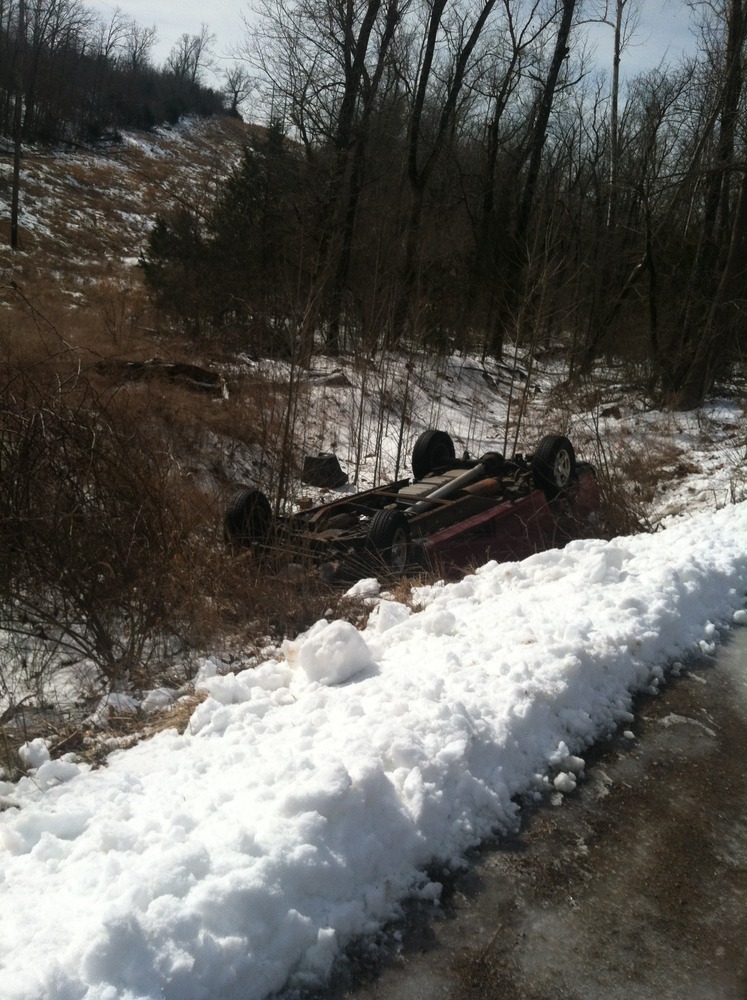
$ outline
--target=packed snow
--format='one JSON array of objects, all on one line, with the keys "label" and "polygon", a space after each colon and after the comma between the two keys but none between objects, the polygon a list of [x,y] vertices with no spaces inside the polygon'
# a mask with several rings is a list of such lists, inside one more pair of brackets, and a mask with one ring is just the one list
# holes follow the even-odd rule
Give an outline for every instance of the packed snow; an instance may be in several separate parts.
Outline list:
[{"label": "packed snow", "polygon": [[315,987],[326,982],[347,944],[369,938],[413,896],[439,906],[438,873],[460,864],[468,847],[516,826],[522,801],[546,795],[558,803],[583,780],[585,747],[619,728],[632,735],[634,694],[656,689],[689,655],[712,652],[726,629],[745,623],[747,501],[677,519],[656,534],[575,542],[514,564],[488,564],[456,583],[425,586],[416,591],[414,607],[399,603],[369,579],[352,588],[371,608],[363,630],[341,621],[321,621],[253,670],[223,676],[215,659],[204,659],[198,684],[206,695],[183,736],[172,730],[110,757],[106,767],[93,771],[70,756],[53,761],[40,740],[23,749],[29,774],[16,785],[0,784],[0,979],[5,1000],[129,1000],[234,998],[261,1000],[280,990]]}]

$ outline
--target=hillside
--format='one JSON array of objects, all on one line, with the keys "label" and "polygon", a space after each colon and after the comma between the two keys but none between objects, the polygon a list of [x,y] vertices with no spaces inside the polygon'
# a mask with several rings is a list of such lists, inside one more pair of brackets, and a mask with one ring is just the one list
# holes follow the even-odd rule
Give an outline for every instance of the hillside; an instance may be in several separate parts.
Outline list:
[{"label": "hillside", "polygon": [[124,131],[119,143],[56,152],[26,147],[23,154],[21,176],[20,249],[13,254],[8,248],[10,188],[13,161],[9,149],[0,154],[0,289],[7,308],[14,302],[7,286],[13,281],[33,305],[68,329],[76,324],[65,320],[66,309],[92,331],[98,321],[107,326],[102,314],[113,309],[114,299],[122,316],[109,319],[110,333],[116,340],[126,329],[132,339],[147,329],[142,314],[141,280],[133,269],[156,214],[181,203],[200,211],[208,204],[216,183],[239,158],[248,134],[255,130],[232,117],[183,120],[175,127],[163,127],[150,131]]}]

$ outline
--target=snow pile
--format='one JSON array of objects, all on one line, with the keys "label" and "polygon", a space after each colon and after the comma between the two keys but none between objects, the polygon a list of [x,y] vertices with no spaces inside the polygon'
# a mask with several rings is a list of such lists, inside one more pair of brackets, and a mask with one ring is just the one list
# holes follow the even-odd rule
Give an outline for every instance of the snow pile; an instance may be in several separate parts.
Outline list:
[{"label": "snow pile", "polygon": [[713,650],[721,628],[745,618],[747,503],[682,520],[656,535],[574,543],[515,564],[489,564],[458,583],[422,588],[417,612],[386,598],[370,580],[357,589],[376,605],[362,634],[340,622],[321,622],[256,670],[222,677],[207,669],[203,685],[208,694],[183,737],[172,731],[110,758],[107,768],[92,773],[71,758],[50,762],[42,743],[25,751],[34,773],[16,786],[0,784],[6,808],[0,815],[0,972],[5,1000],[238,998],[260,1000],[283,987],[322,984],[346,941],[375,931],[409,894],[438,901],[439,887],[422,873],[433,858],[452,865],[481,838],[516,824],[519,796],[571,792],[584,769],[583,749],[600,736],[631,722],[632,693],[657,688],[667,664],[692,652]]}]

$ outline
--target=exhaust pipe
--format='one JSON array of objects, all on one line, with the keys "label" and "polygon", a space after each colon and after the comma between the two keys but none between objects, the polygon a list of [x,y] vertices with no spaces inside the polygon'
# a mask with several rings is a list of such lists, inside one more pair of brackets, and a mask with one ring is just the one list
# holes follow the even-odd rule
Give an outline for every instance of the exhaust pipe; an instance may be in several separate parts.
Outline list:
[{"label": "exhaust pipe", "polygon": [[425,498],[419,501],[408,509],[408,514],[415,516],[437,505],[432,501],[446,499],[467,486],[487,475],[486,465],[481,462],[467,470],[459,476],[447,483],[437,488]]}]

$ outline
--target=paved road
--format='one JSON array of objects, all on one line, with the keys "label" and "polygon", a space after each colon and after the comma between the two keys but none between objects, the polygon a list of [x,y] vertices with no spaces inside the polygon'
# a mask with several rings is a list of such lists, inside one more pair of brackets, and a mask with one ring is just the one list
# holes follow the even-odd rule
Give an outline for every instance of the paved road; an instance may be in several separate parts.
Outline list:
[{"label": "paved road", "polygon": [[622,735],[587,757],[587,780],[559,806],[546,804],[529,815],[519,835],[476,854],[469,869],[451,884],[437,919],[414,910],[382,948],[379,961],[356,963],[320,1000],[572,1000],[747,1000],[747,628],[737,630],[714,663],[701,663],[667,685],[663,694],[638,704],[633,741]]}]

